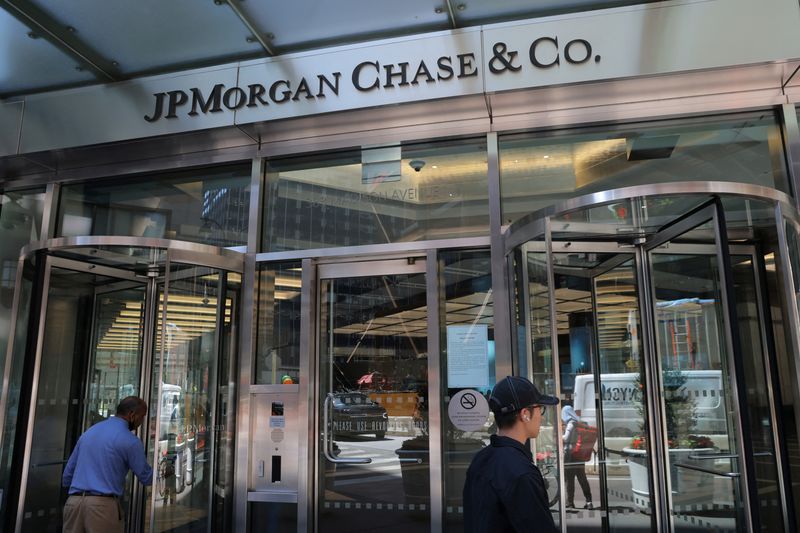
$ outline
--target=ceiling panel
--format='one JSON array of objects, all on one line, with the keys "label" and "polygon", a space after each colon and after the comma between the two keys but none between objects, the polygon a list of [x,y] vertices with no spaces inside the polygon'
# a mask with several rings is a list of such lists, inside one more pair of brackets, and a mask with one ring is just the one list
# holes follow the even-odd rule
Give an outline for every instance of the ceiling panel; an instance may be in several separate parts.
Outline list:
[{"label": "ceiling panel", "polygon": [[614,1],[582,0],[504,0],[500,2],[496,0],[451,0],[457,22],[461,25],[473,24],[483,24],[491,22],[546,16],[570,12],[585,11],[625,5],[649,3],[660,0],[618,0]]},{"label": "ceiling panel", "polygon": [[16,93],[35,90],[40,87],[94,81],[94,75],[90,72],[77,70],[78,63],[42,38],[30,38],[31,29],[20,22],[6,11],[0,10],[0,94]]},{"label": "ceiling panel", "polygon": [[119,71],[124,74],[155,70],[163,70],[172,66],[179,68],[194,64],[210,64],[243,56],[251,57],[264,53],[258,42],[247,43],[250,33],[230,7],[225,4],[217,5],[211,0],[147,0],[125,1],[116,0],[99,2],[95,0],[34,0],[34,4],[64,25],[75,29],[75,35],[106,59],[117,62]]},{"label": "ceiling panel", "polygon": [[[444,0],[408,0],[402,3],[368,0],[338,0],[334,2],[299,0],[288,3],[275,0],[105,0],[17,0],[12,8],[10,2],[0,5],[17,14],[19,8],[70,46],[84,54],[108,75],[98,80],[77,53],[68,56],[66,44],[60,47],[42,38],[29,39],[29,22],[21,23],[6,11],[0,10],[0,97],[106,81],[110,78],[125,79],[148,73],[164,73],[316,48],[362,42],[388,37],[414,34],[577,11],[644,3],[649,1],[545,0],[451,0],[452,17]],[[266,51],[253,34],[252,27],[271,49]]]},{"label": "ceiling panel", "polygon": [[296,0],[290,3],[273,0],[264,0],[255,2],[247,1],[239,4],[242,10],[264,34],[273,34],[272,43],[277,50],[305,49],[328,44],[340,44],[396,35],[417,33],[451,28],[446,10],[436,14],[436,7],[441,8],[445,3],[428,0],[407,0],[403,2],[393,2],[369,0],[338,0],[334,2],[322,2],[318,0]]}]

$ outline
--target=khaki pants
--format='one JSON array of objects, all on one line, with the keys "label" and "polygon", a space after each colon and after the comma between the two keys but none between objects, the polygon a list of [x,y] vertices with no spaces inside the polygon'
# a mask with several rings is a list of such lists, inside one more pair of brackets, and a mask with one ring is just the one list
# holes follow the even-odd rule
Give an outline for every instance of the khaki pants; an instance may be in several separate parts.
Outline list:
[{"label": "khaki pants", "polygon": [[121,506],[118,499],[113,497],[70,495],[67,500],[64,510],[64,518],[63,533],[122,533],[124,529],[124,523]]}]

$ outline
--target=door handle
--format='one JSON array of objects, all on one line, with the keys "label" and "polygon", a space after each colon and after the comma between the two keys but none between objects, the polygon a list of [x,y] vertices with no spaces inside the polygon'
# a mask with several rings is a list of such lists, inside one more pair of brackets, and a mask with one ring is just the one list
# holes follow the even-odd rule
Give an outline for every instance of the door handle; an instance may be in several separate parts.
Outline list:
[{"label": "door handle", "polygon": [[694,460],[701,460],[724,459],[738,459],[739,455],[737,454],[690,454],[687,458]]},{"label": "door handle", "polygon": [[367,457],[361,458],[339,458],[335,457],[331,454],[330,447],[329,428],[331,420],[330,419],[330,405],[332,404],[334,397],[333,393],[328,393],[323,403],[323,452],[327,460],[333,463],[344,464],[368,464],[372,462],[372,459]]},{"label": "door handle", "polygon": [[701,467],[684,463],[673,463],[676,467],[680,467],[708,474],[725,477],[732,478],[738,478],[741,474],[737,472],[721,472],[711,469]]}]

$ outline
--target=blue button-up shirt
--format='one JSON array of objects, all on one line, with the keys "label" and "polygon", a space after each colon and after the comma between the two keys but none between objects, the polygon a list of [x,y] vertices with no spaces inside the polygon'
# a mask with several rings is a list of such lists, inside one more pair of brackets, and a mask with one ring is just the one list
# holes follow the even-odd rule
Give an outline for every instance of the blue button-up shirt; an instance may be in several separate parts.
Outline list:
[{"label": "blue button-up shirt", "polygon": [[81,436],[66,465],[62,479],[62,485],[69,488],[70,494],[88,491],[100,494],[114,494],[119,496],[123,494],[125,479],[129,468],[145,486],[152,483],[153,470],[147,462],[142,443],[129,429],[127,420],[116,417],[112,417],[91,427]]}]

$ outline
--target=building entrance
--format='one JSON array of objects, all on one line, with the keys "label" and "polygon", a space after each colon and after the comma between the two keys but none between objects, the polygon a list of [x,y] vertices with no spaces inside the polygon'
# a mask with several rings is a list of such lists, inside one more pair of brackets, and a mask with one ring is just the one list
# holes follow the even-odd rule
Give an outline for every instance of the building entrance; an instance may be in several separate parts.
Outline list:
[{"label": "building entrance", "polygon": [[518,352],[521,371],[573,407],[583,422],[597,429],[597,444],[590,458],[574,458],[569,450],[576,444],[560,442],[566,423],[550,426],[535,443],[535,457],[550,480],[553,510],[563,531],[698,531],[709,528],[722,531],[792,530],[794,512],[789,487],[779,370],[795,371],[794,334],[781,325],[794,316],[793,298],[780,289],[790,271],[784,229],[796,220],[789,200],[779,193],[733,186],[707,191],[677,185],[624,189],[577,199],[564,207],[533,215],[510,229],[507,246],[517,279]]},{"label": "building entrance", "polygon": [[235,357],[242,261],[239,254],[205,246],[166,241],[122,238],[57,239],[23,252],[18,273],[13,332],[4,377],[9,391],[3,395],[3,481],[4,531],[60,531],[65,492],[60,485],[63,468],[82,431],[114,414],[117,403],[126,396],[138,395],[147,401],[151,410],[139,433],[155,472],[151,488],[129,479],[122,499],[129,531],[215,530],[230,521],[233,467]]}]

